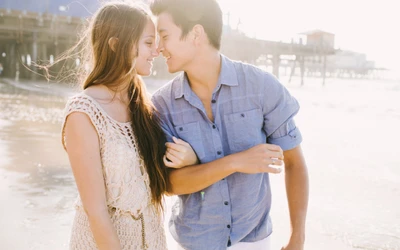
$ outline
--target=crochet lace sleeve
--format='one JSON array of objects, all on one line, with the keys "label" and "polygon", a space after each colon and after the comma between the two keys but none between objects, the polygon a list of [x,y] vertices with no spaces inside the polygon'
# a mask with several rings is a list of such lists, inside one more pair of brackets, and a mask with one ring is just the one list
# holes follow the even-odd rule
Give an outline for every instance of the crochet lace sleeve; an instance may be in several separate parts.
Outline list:
[{"label": "crochet lace sleeve", "polygon": [[66,104],[64,111],[61,134],[62,144],[66,151],[66,146],[65,127],[67,119],[70,114],[74,112],[80,112],[85,114],[89,117],[91,122],[95,128],[98,134],[100,140],[102,139],[105,129],[105,118],[101,111],[93,101],[93,100],[85,96],[81,95],[77,95],[69,99]]}]

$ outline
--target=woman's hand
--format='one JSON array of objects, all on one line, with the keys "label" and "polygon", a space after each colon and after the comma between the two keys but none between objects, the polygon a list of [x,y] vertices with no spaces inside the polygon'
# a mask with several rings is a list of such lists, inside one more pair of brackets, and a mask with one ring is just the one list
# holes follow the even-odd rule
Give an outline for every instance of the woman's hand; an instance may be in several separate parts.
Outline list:
[{"label": "woman's hand", "polygon": [[189,144],[183,140],[172,137],[174,143],[168,142],[166,144],[166,152],[163,158],[164,163],[167,167],[172,168],[180,168],[198,163],[197,155]]}]

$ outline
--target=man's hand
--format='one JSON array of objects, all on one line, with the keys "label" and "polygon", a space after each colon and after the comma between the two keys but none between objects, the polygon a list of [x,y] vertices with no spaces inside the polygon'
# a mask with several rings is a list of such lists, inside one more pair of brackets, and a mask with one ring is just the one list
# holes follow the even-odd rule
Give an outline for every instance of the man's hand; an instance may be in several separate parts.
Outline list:
[{"label": "man's hand", "polygon": [[236,158],[234,162],[234,168],[235,172],[248,173],[248,174],[263,173],[265,172],[270,173],[279,173],[282,171],[283,161],[284,158],[282,149],[279,146],[271,144],[260,144],[249,149],[232,155],[232,156]]},{"label": "man's hand", "polygon": [[164,163],[167,167],[172,168],[181,168],[186,166],[193,165],[198,163],[198,160],[196,154],[190,145],[186,142],[180,139],[178,139],[174,137],[172,137],[174,143],[168,142],[166,144],[166,152],[163,158]]}]

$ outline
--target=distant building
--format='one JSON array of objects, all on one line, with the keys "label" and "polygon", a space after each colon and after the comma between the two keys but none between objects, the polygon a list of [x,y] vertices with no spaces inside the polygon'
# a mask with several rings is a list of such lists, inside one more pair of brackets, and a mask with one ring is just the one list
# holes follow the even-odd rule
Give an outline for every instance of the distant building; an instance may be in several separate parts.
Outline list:
[{"label": "distant building", "polygon": [[335,44],[335,35],[331,33],[320,30],[313,30],[306,32],[300,33],[300,35],[304,35],[306,39],[306,45],[325,47],[332,49],[334,48]]},{"label": "distant building", "polygon": [[[341,77],[345,76],[349,77],[360,76],[367,76],[377,70],[375,67],[375,62],[367,60],[367,54],[346,50],[335,49],[335,34],[334,34],[320,30],[313,30],[311,31],[299,33],[293,40],[294,43],[304,44],[315,48],[317,53],[315,55],[305,58],[305,62],[306,74],[312,76],[319,76],[323,70],[324,65],[329,76],[337,76]],[[326,56],[326,64],[324,64],[324,56],[320,53],[327,49],[334,49],[336,53]]]},{"label": "distant building", "polygon": [[335,55],[331,55],[327,57],[328,65],[329,65],[334,68],[348,70],[369,70],[374,68],[376,64],[372,61],[368,61],[366,55],[367,54],[350,51],[342,50],[344,51],[338,50]]}]

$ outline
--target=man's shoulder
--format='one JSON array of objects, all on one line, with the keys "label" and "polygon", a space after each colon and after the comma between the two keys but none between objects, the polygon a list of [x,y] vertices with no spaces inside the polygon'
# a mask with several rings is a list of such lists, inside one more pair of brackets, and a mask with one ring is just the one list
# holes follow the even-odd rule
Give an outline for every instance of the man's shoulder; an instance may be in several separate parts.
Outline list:
[{"label": "man's shoulder", "polygon": [[176,89],[176,85],[180,83],[183,75],[183,73],[180,73],[175,77],[162,86],[157,90],[156,90],[152,96],[152,99],[169,99],[173,97],[174,95],[174,90]]},{"label": "man's shoulder", "polygon": [[246,84],[251,84],[254,88],[267,87],[272,86],[281,85],[280,81],[272,74],[261,68],[255,65],[244,62],[231,60],[232,64],[235,68],[235,70],[239,80],[244,79]]},{"label": "man's shoulder", "polygon": [[259,67],[255,65],[245,62],[233,60],[230,60],[232,64],[235,68],[237,74],[244,74],[244,75],[247,79],[252,78],[250,79],[255,79],[259,80],[262,79],[265,80],[261,82],[269,82],[273,81],[273,82],[277,81],[277,79],[274,75]]}]

